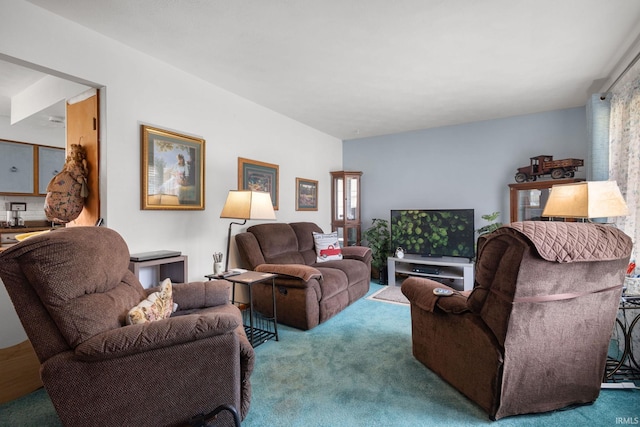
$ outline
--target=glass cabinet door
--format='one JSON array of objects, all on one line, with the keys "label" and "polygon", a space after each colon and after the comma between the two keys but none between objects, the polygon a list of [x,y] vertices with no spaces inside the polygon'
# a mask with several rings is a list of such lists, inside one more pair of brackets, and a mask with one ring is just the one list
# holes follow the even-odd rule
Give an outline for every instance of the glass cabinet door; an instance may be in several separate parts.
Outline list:
[{"label": "glass cabinet door", "polygon": [[533,189],[529,190],[522,190],[518,191],[518,214],[517,221],[534,220],[542,220],[542,211],[548,197],[549,190],[547,189],[539,190],[541,189]]},{"label": "glass cabinet door", "polygon": [[332,178],[332,231],[338,231],[338,237],[342,246],[351,246],[360,244],[361,231],[360,194],[360,182],[361,172],[352,172],[341,171],[337,172],[331,172]]},{"label": "glass cabinet door", "polygon": [[345,209],[346,219],[349,221],[360,221],[359,214],[358,204],[359,190],[359,178],[354,177],[350,177],[346,179],[345,202],[346,204]]},{"label": "glass cabinet door", "polygon": [[342,247],[347,246],[354,246],[359,245],[359,226],[350,226],[346,227],[340,226],[335,226],[333,231],[338,231],[338,239]]},{"label": "glass cabinet door", "polygon": [[344,178],[339,177],[334,180],[334,202],[334,211],[333,216],[335,220],[343,221],[344,219]]},{"label": "glass cabinet door", "polygon": [[549,196],[550,192],[553,185],[573,183],[583,181],[583,179],[551,179],[553,180],[538,181],[513,184],[509,184],[510,192],[510,221],[513,222],[537,220],[541,220],[546,221],[548,218],[541,216]]}]

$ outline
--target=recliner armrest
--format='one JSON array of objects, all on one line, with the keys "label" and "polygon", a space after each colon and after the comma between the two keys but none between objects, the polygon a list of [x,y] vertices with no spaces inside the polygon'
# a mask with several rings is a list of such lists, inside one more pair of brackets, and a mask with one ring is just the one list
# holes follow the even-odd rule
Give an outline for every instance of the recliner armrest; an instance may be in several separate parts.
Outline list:
[{"label": "recliner armrest", "polygon": [[261,264],[255,267],[255,271],[275,274],[297,278],[307,282],[313,278],[319,279],[322,277],[322,273],[314,267],[301,264]]},{"label": "recliner armrest", "polygon": [[240,324],[239,316],[229,313],[195,315],[181,316],[140,324],[126,326],[99,334],[83,342],[75,348],[75,353],[81,360],[90,361],[104,360],[116,358],[193,341],[227,333],[232,333]]},{"label": "recliner armrest", "polygon": [[350,259],[356,259],[366,263],[370,262],[372,258],[372,252],[369,247],[361,246],[346,246],[342,248],[343,258]]},{"label": "recliner armrest", "polygon": [[[443,284],[429,279],[416,277],[411,277],[402,282],[401,290],[411,303],[426,311],[434,312],[436,306],[444,312],[456,314],[470,311],[467,305],[468,293],[464,292],[460,293],[454,289]],[[437,288],[448,289],[457,292],[450,296],[437,296],[432,291]]]}]

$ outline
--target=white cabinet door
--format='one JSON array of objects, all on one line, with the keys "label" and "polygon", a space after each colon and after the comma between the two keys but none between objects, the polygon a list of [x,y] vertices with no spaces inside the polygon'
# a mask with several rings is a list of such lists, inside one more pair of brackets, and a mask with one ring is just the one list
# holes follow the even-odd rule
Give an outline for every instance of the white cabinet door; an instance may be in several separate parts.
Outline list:
[{"label": "white cabinet door", "polygon": [[63,168],[65,161],[65,149],[38,146],[38,150],[39,154],[38,159],[38,193],[44,196],[47,192],[47,187],[52,178],[56,176]]},{"label": "white cabinet door", "polygon": [[34,194],[34,147],[33,145],[0,141],[0,193],[11,193]]}]

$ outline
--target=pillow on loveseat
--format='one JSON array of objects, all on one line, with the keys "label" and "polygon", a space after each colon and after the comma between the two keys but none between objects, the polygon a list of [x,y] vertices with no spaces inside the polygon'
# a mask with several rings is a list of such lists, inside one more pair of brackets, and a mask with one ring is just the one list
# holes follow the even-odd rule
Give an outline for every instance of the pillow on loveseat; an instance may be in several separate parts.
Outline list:
[{"label": "pillow on loveseat", "polygon": [[339,243],[337,231],[330,233],[321,233],[313,232],[314,241],[317,258],[317,262],[323,262],[331,260],[339,260],[343,259],[341,248]]},{"label": "pillow on loveseat", "polygon": [[171,280],[167,278],[162,283],[160,287],[160,291],[154,292],[130,310],[127,316],[127,324],[138,324],[168,318],[175,311],[172,294],[172,287]]}]

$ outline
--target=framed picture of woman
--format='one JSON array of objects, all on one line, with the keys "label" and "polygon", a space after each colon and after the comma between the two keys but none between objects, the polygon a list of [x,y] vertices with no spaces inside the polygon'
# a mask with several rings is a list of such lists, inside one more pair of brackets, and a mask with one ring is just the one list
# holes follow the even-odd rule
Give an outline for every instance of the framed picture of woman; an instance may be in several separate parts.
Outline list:
[{"label": "framed picture of woman", "polygon": [[203,210],[205,206],[204,201],[204,174],[205,140],[158,128],[141,125],[141,156],[142,162],[141,171],[141,210]]}]

